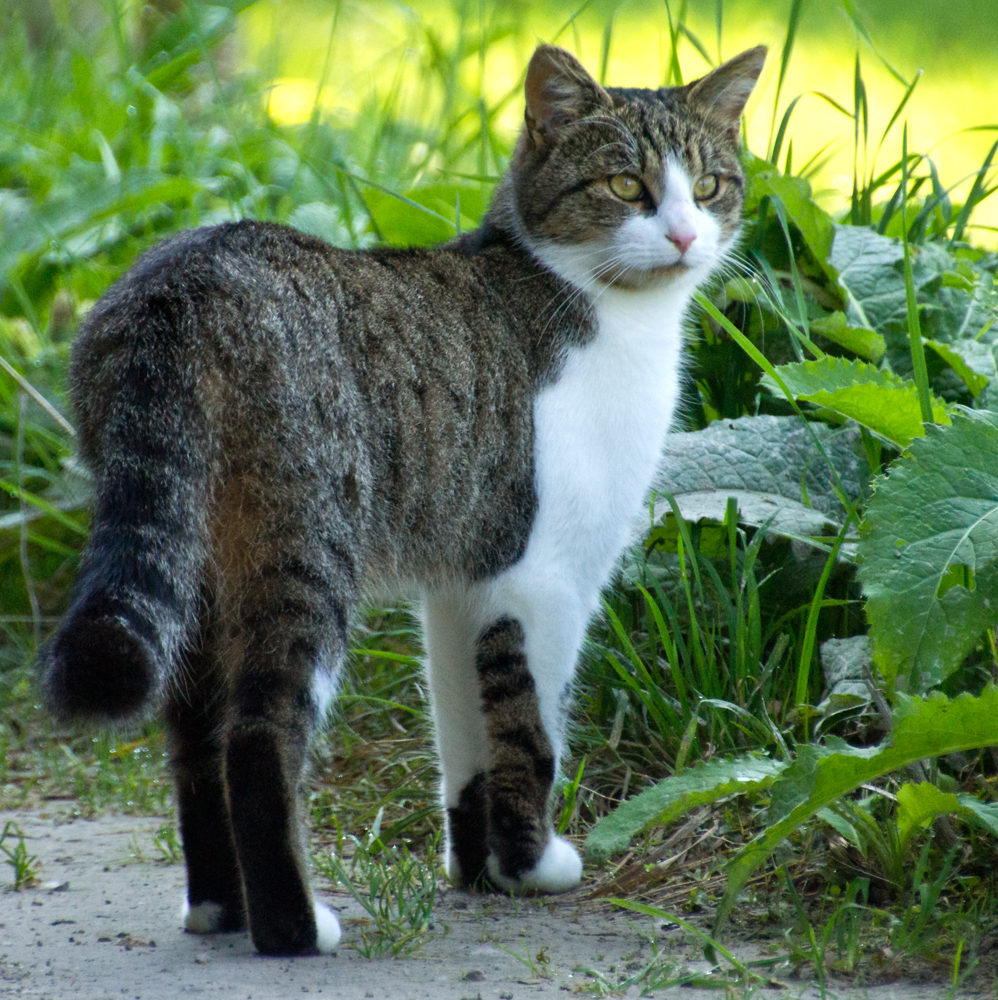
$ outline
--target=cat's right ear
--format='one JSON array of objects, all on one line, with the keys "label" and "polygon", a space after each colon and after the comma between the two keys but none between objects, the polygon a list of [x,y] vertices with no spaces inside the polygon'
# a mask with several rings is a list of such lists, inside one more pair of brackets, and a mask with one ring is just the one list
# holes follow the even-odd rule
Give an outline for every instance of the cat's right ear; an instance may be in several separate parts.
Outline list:
[{"label": "cat's right ear", "polygon": [[609,95],[586,71],[574,56],[559,47],[541,44],[534,53],[527,71],[525,86],[526,109],[525,120],[529,136],[536,146],[542,147],[550,142],[558,129],[598,109],[608,109],[613,106]]}]

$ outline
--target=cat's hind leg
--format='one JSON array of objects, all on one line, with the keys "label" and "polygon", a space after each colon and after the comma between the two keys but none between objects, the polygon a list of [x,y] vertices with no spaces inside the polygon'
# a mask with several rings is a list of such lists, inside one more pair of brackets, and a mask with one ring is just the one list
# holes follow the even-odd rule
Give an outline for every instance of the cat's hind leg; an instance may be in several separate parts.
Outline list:
[{"label": "cat's hind leg", "polygon": [[223,748],[222,735],[226,704],[226,685],[217,657],[217,622],[211,609],[206,607],[198,643],[185,654],[182,668],[175,673],[168,688],[166,712],[171,760],[176,787],[179,821],[187,871],[188,885],[183,907],[184,927],[192,933],[209,933],[245,930],[246,922],[242,885],[233,839],[223,780]]},{"label": "cat's hind leg", "polygon": [[486,773],[488,762],[486,725],[476,673],[476,640],[483,616],[482,601],[463,589],[429,591],[423,595],[423,618],[428,659],[428,676],[437,743],[442,773],[442,798],[445,811],[447,837],[446,866],[448,876],[454,884],[470,888],[483,883],[487,857]]},{"label": "cat's hind leg", "polygon": [[356,599],[357,549],[346,518],[335,518],[336,499],[311,482],[293,484],[294,503],[277,509],[276,498],[241,492],[241,521],[248,538],[222,561],[227,575],[221,603],[228,657],[229,700],[225,733],[224,771],[234,840],[243,882],[249,928],[256,950],[271,955],[315,954],[334,950],[341,934],[335,914],[314,899],[309,884],[308,854],[301,807],[301,787],[309,743],[332,692],[345,655],[348,623]]}]

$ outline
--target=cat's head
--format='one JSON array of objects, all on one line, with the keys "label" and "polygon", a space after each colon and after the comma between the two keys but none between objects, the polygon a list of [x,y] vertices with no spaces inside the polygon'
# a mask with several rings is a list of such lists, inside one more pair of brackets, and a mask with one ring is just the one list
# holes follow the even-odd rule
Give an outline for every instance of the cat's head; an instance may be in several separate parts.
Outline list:
[{"label": "cat's head", "polygon": [[765,61],[765,47],[752,48],[687,86],[655,89],[602,88],[569,52],[545,44],[535,51],[527,71],[525,125],[512,164],[510,200],[520,235],[544,263],[577,286],[596,291],[607,283],[626,288],[642,288],[687,277],[700,282],[718,265],[737,238],[746,184],[739,156],[741,114]]}]

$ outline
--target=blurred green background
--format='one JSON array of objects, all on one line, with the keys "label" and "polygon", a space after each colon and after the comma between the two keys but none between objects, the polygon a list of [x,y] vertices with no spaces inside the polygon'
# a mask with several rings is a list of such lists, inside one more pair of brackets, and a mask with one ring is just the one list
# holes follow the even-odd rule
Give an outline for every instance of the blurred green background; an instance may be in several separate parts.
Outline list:
[{"label": "blurred green background", "polygon": [[[689,32],[679,34],[679,61],[684,80],[700,76],[712,63],[761,42],[770,46],[770,59],[747,113],[749,146],[765,154],[772,127],[781,51],[791,28],[795,31],[793,52],[781,90],[779,114],[801,93],[790,124],[795,165],[831,155],[817,175],[816,186],[829,211],[844,209],[852,181],[853,122],[812,90],[823,93],[850,111],[854,107],[857,57],[866,94],[871,148],[866,167],[871,171],[877,142],[909,85],[922,73],[905,109],[910,147],[931,153],[941,178],[964,194],[996,135],[982,126],[998,122],[998,5],[992,0],[858,0],[854,3],[822,0],[801,4],[795,21],[793,0],[691,0],[687,3],[640,0],[577,2],[521,0],[506,3],[418,1],[410,5],[388,2],[343,3],[336,0],[270,0],[252,5],[242,16],[231,54],[237,64],[257,67],[270,86],[269,109],[275,120],[288,124],[308,119],[316,105],[342,124],[391,99],[415,120],[431,121],[447,115],[450,94],[439,92],[430,100],[420,82],[438,51],[449,51],[456,42],[468,48],[458,79],[471,94],[479,94],[490,111],[503,102],[495,123],[501,133],[514,134],[523,108],[514,91],[535,43],[554,40],[575,52],[592,72],[611,85],[657,85],[667,81],[672,44],[669,25],[683,22]],[[876,160],[885,166],[898,161],[902,129],[893,130]],[[977,226],[998,226],[998,203],[984,202],[976,215]],[[981,229],[977,242],[994,244],[994,234]]]}]

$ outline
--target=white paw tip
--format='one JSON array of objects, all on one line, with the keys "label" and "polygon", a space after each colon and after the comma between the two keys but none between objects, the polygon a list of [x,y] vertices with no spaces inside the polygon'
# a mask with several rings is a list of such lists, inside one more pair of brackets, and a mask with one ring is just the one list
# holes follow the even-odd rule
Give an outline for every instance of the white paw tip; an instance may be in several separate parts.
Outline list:
[{"label": "white paw tip", "polygon": [[341,938],[341,930],[337,916],[326,905],[314,900],[314,912],[317,928],[317,947],[320,953],[326,954],[335,950]]},{"label": "white paw tip", "polygon": [[185,898],[181,908],[181,917],[185,930],[192,933],[203,934],[217,933],[222,926],[223,912],[222,904],[211,902],[204,902],[191,906]]},{"label": "white paw tip", "polygon": [[512,879],[499,874],[498,861],[494,855],[488,858],[487,867],[490,880],[504,890],[518,894],[531,891],[553,894],[568,891],[580,883],[582,871],[582,862],[578,853],[570,843],[560,837],[551,837],[537,865],[518,879]]},{"label": "white paw tip", "polygon": [[452,884],[457,885],[461,882],[461,871],[460,864],[456,852],[452,849],[448,849],[445,855],[444,868],[444,873],[446,877]]}]

